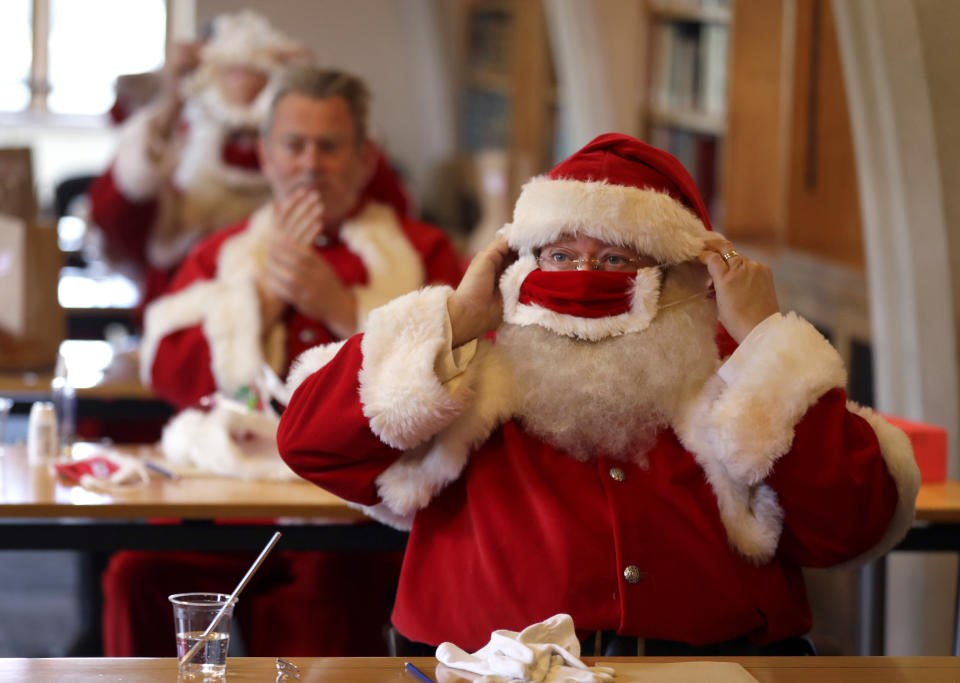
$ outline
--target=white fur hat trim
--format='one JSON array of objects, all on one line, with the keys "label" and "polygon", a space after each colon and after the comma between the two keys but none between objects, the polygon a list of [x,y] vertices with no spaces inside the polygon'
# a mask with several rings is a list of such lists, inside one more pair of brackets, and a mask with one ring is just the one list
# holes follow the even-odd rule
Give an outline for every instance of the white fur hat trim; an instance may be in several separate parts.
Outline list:
[{"label": "white fur hat trim", "polygon": [[657,190],[612,184],[604,181],[584,181],[538,176],[525,184],[515,206],[513,223],[505,225],[501,232],[515,250],[532,249],[554,242],[562,236],[572,234],[589,236],[607,243],[631,247],[658,260],[662,264],[675,264],[695,258],[702,250],[704,242],[711,234],[694,213],[668,194]]}]

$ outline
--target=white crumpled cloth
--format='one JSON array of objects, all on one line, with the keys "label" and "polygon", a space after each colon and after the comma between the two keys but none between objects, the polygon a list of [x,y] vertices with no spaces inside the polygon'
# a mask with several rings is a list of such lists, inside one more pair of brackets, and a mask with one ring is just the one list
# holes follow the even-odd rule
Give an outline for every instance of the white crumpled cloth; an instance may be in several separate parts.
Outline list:
[{"label": "white crumpled cloth", "polygon": [[442,643],[437,649],[436,658],[448,667],[480,674],[479,683],[562,683],[611,683],[614,679],[613,669],[606,667],[588,667],[580,659],[580,643],[576,636],[572,619],[568,614],[559,614],[532,625],[519,632],[504,630],[493,631],[489,644],[472,654],[449,642]]}]

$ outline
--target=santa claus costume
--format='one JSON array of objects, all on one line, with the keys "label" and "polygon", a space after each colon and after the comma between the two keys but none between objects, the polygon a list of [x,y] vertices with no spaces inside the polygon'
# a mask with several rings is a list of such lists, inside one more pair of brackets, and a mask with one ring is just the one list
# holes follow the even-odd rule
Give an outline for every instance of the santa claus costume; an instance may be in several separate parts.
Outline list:
[{"label": "santa claus costume", "polygon": [[[311,61],[307,48],[270,26],[266,20],[249,10],[216,17],[210,38],[201,49],[199,68],[183,82],[183,108],[178,124],[167,131],[161,123],[169,103],[159,100],[135,112],[120,130],[116,156],[107,171],[93,182],[88,192],[92,219],[104,235],[109,256],[137,266],[142,270],[143,307],[167,288],[176,269],[194,244],[214,231],[245,219],[270,199],[270,188],[261,171],[255,146],[282,71],[292,64]],[[220,83],[225,69],[238,66],[262,73],[268,81],[249,106],[232,103],[224,96]],[[371,195],[398,208],[405,217],[409,202],[383,155],[379,153],[376,170],[368,188]]]},{"label": "santa claus costume", "polygon": [[[239,388],[256,384],[266,363],[283,376],[291,360],[305,349],[337,338],[325,325],[290,308],[263,340],[256,283],[270,236],[278,230],[273,204],[266,204],[244,222],[211,235],[190,253],[167,292],[147,307],[141,354],[143,381],[181,409],[216,390],[232,396]],[[388,616],[400,563],[400,553],[274,553],[260,570],[237,609],[247,653],[252,656],[343,656],[387,654],[382,630]],[[368,188],[355,211],[332,236],[313,247],[355,296],[361,327],[371,310],[404,293],[430,283],[457,284],[461,272],[450,238],[437,228],[400,216],[395,209],[374,200]],[[188,589],[227,592],[254,558],[246,554],[157,553],[127,552],[114,554],[103,577],[104,652],[109,656],[173,656],[172,615],[165,596]],[[174,439],[166,427],[163,446],[203,438],[179,429]],[[217,448],[206,454],[211,461],[196,463],[218,472],[225,453]],[[231,476],[258,476],[277,468],[261,468],[256,472],[230,471]],[[235,469],[244,466],[241,458],[229,463]],[[194,459],[203,457],[202,449],[194,449]],[[276,464],[292,476],[277,457]]]},{"label": "santa claus costume", "polygon": [[[695,646],[731,642],[768,643],[805,633],[812,623],[800,567],[861,563],[891,548],[911,523],[919,477],[907,436],[868,409],[847,402],[841,357],[810,324],[794,314],[774,314],[749,333],[731,357],[720,358],[714,338],[718,317],[697,258],[710,234],[708,217],[693,181],[675,158],[627,136],[601,136],[545,175],[526,184],[503,234],[520,257],[500,278],[505,318],[494,343],[481,339],[452,350],[447,287],[425,288],[373,312],[362,335],[303,353],[288,380],[293,394],[277,435],[282,456],[301,476],[365,508],[371,516],[411,530],[392,619],[397,631],[409,640],[434,646],[447,640],[471,651],[483,645],[495,628],[516,630],[560,612],[571,614],[579,633],[604,632]],[[585,235],[654,257],[660,265],[623,278],[621,273],[544,273],[537,268],[537,250],[564,235]]]}]

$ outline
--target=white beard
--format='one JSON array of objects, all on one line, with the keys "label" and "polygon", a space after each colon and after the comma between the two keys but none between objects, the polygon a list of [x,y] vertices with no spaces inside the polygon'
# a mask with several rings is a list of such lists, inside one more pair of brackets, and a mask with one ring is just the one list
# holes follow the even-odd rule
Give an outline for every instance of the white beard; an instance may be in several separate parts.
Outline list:
[{"label": "white beard", "polygon": [[[698,297],[677,306],[661,309],[645,330],[592,342],[573,339],[536,325],[517,326],[505,323],[497,332],[496,344],[511,361],[518,404],[518,417],[527,430],[581,461],[600,454],[645,464],[645,454],[662,428],[671,426],[685,398],[691,397],[716,370],[718,355],[715,343],[716,315],[714,302]],[[674,301],[680,298],[675,290],[667,300]]]}]

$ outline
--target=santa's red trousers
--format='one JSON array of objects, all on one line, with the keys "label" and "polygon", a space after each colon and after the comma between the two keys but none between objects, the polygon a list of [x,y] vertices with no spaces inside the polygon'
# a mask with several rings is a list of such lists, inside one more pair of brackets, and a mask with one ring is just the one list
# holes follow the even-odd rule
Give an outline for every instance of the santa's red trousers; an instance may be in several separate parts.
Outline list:
[{"label": "santa's red trousers", "polygon": [[[233,616],[239,623],[247,656],[386,656],[386,634],[403,552],[287,552],[275,552],[269,556],[241,594]],[[183,592],[231,592],[256,557],[256,553],[137,552],[114,553],[103,576],[103,639],[105,656],[176,657],[173,617],[168,595]]]}]

